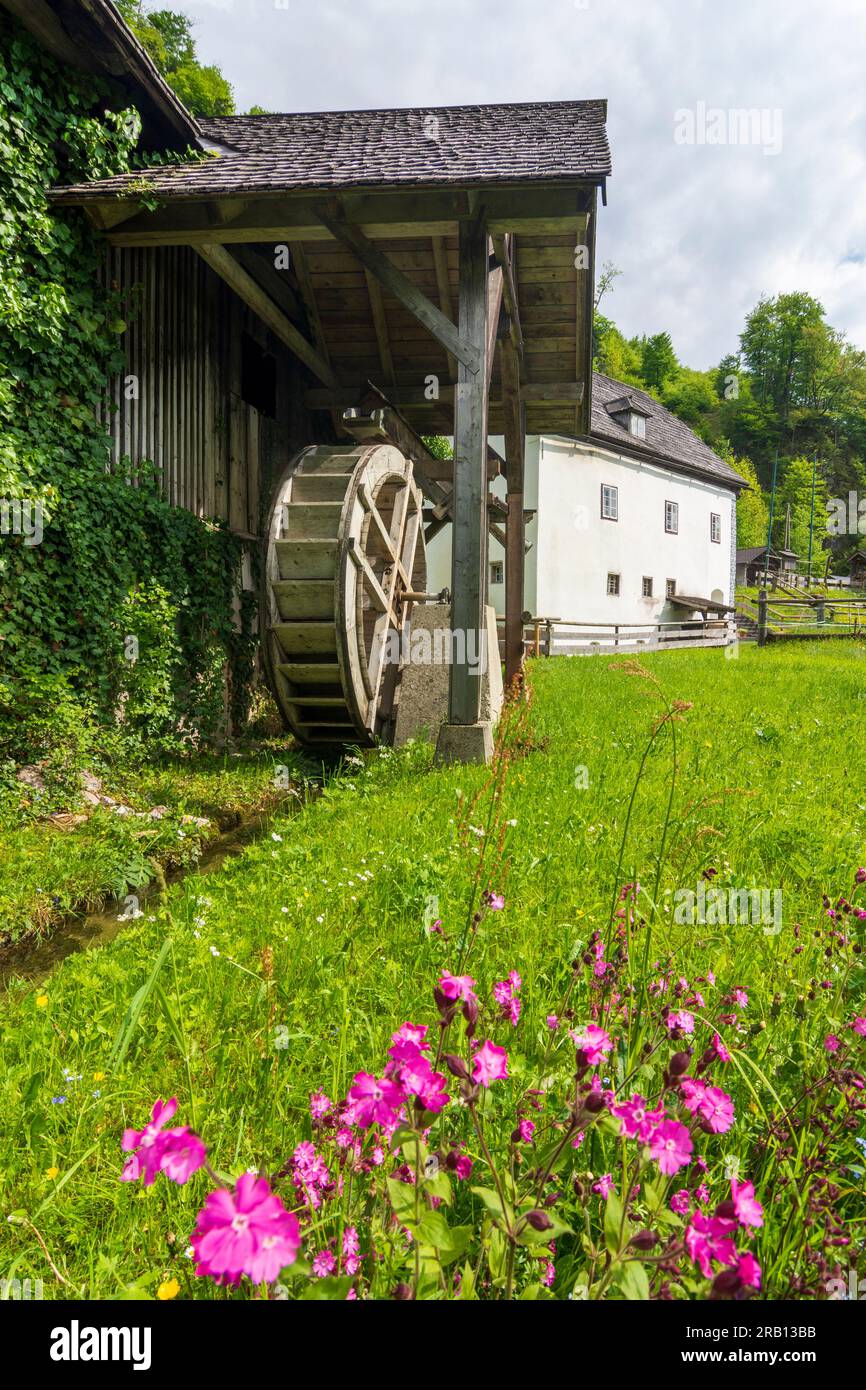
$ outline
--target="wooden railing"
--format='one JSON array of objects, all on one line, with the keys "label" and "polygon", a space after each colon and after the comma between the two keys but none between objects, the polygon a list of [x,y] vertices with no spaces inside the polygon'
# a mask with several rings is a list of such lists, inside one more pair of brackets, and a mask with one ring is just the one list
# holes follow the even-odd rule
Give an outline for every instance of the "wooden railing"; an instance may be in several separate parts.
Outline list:
[{"label": "wooden railing", "polygon": [[759,595],[756,607],[759,646],[778,639],[802,638],[850,637],[866,635],[866,598],[853,598],[843,594],[838,597],[814,593],[805,598],[779,598],[763,590]]},{"label": "wooden railing", "polygon": [[[610,654],[620,651],[670,650],[683,648],[728,646],[736,640],[736,626],[733,619],[686,620],[650,623],[597,623],[570,621],[539,616],[528,621],[524,630],[524,643],[527,656]],[[500,635],[504,629],[500,619]]]}]

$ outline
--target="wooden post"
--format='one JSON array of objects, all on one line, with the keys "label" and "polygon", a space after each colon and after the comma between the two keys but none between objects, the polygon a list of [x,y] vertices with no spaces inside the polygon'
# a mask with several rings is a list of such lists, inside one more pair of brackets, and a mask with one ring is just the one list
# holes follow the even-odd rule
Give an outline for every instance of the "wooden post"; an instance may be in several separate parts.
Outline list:
[{"label": "wooden post", "polygon": [[461,638],[450,669],[449,724],[472,725],[479,721],[481,684],[478,667],[470,667],[471,643],[482,643],[486,629],[484,615],[487,550],[487,465],[488,381],[487,365],[488,237],[483,215],[460,225],[459,310],[459,339],[477,350],[481,364],[477,372],[460,361],[455,403],[453,540],[452,567],[452,632]]},{"label": "wooden post", "polygon": [[768,597],[766,588],[761,588],[758,597],[758,628],[757,639],[759,648],[767,645],[768,635]]}]

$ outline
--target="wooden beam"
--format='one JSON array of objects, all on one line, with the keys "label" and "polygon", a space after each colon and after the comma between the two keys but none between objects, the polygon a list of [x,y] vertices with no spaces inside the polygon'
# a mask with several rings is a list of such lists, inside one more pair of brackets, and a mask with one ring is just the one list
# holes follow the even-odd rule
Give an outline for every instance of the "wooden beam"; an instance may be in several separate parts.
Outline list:
[{"label": "wooden beam", "polygon": [[[486,341],[486,361],[488,396],[493,369],[503,295],[503,268],[498,265],[488,272],[488,295]],[[492,241],[489,246],[492,250]]]},{"label": "wooden beam", "polygon": [[260,287],[288,317],[295,319],[302,318],[302,307],[292,287],[288,272],[277,270],[273,262],[249,245],[238,245],[231,254],[259,285]]},{"label": "wooden beam", "polygon": [[378,281],[366,267],[365,276],[383,376],[388,385],[393,385],[396,379],[390,345],[382,292]]},{"label": "wooden beam", "polygon": [[523,621],[525,582],[525,518],[524,514],[525,408],[521,394],[519,353],[510,339],[501,344],[501,360],[507,488],[507,514],[505,552],[505,670],[506,687],[521,678],[524,660]]},{"label": "wooden beam", "polygon": [[336,240],[350,249],[361,263],[433,336],[438,342],[455,356],[461,364],[475,374],[480,370],[482,355],[476,347],[464,339],[455,327],[412,281],[389,260],[360,229],[341,218],[330,215],[327,209],[322,208],[319,213],[320,219]]},{"label": "wooden beam", "polygon": [[[447,319],[453,323],[453,313],[451,295],[450,279],[448,269],[445,237],[433,236],[432,241],[440,309]],[[452,383],[457,381],[457,361],[450,352],[448,358],[449,372]]]},{"label": "wooden beam", "polygon": [[[153,212],[142,208],[141,197],[132,189],[127,196],[82,199],[60,192],[52,198],[57,205],[83,206],[94,217],[98,209],[126,207],[131,215],[118,232],[109,234],[113,244],[134,246],[179,244],[257,242],[330,241],[333,235],[316,214],[323,195],[273,193],[252,198],[248,191],[227,197],[212,194],[200,199],[187,198],[169,201]],[[358,227],[369,238],[445,237],[457,235],[460,220],[469,214],[469,194],[464,189],[357,194],[343,193],[340,205],[347,222]],[[523,184],[508,188],[485,189],[482,196],[490,212],[489,229],[495,236],[509,232],[539,235],[578,231],[595,190],[587,185],[553,186]],[[235,208],[220,226],[214,226],[207,207],[217,198]]]},{"label": "wooden beam", "polygon": [[488,517],[486,503],[487,484],[486,477],[488,405],[489,397],[487,356],[489,235],[481,213],[470,222],[460,223],[460,251],[459,327],[461,339],[474,346],[479,356],[479,369],[473,372],[461,359],[455,405],[453,542],[452,549],[452,631],[462,635],[464,649],[450,665],[449,700],[449,724],[476,725],[480,714],[481,682],[479,669],[470,667],[468,653],[471,642],[482,643],[486,629],[485,617]]},{"label": "wooden beam", "polygon": [[499,234],[492,238],[496,257],[503,271],[503,301],[509,322],[509,337],[518,354],[522,357],[523,349],[523,337],[519,309],[519,304],[514,261],[514,237],[510,234]]},{"label": "wooden beam", "polygon": [[[584,382],[569,381],[556,383],[523,383],[522,396],[527,403],[579,403],[584,397]],[[398,384],[387,391],[389,404],[401,408],[423,409],[435,412],[443,407],[450,408],[453,402],[454,392],[450,386],[442,387],[439,400],[428,400],[423,387],[410,387]],[[358,382],[353,384],[347,383],[334,390],[311,388],[304,393],[304,402],[308,409],[346,408],[359,402],[368,383]],[[501,403],[491,400],[491,405]]]},{"label": "wooden beam", "polygon": [[200,256],[261,319],[282,342],[321,380],[329,387],[336,388],[338,380],[326,361],[264,292],[252,277],[222,245],[201,245],[196,248]]}]

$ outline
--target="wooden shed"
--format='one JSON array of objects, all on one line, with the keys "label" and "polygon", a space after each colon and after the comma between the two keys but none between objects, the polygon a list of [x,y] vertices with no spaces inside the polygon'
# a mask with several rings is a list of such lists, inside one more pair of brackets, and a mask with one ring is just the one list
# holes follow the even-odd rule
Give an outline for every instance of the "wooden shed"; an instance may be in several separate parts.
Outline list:
[{"label": "wooden shed", "polygon": [[[507,528],[507,676],[521,669],[524,549],[523,456],[525,433],[587,434],[590,422],[592,327],[597,197],[610,172],[604,100],[228,117],[190,123],[200,159],[52,191],[57,207],[81,207],[107,240],[107,278],[138,306],[127,337],[127,373],[114,384],[110,423],[116,452],[159,463],[170,499],[203,515],[219,515],[252,544],[263,541],[273,492],[302,446],[356,438],[358,420],[376,411],[376,429],[412,461],[425,501],[427,527],[455,526],[451,626],[465,633],[483,628],[488,528]],[[479,721],[479,685],[465,661],[452,665],[448,723],[463,727]],[[106,0],[80,0],[89,20],[116,31],[117,14]],[[425,448],[421,435],[454,435],[455,460],[442,463]],[[508,503],[488,496],[488,476],[506,468]],[[506,437],[504,464],[487,447],[492,432]]]}]

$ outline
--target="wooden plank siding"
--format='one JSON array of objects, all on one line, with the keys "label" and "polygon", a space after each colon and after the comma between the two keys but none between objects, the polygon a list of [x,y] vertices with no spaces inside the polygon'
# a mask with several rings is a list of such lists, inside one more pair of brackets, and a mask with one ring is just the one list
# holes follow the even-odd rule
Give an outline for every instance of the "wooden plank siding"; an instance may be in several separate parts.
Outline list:
[{"label": "wooden plank siding", "polygon": [[[261,537],[271,483],[296,451],[318,438],[312,417],[302,408],[304,390],[315,382],[282,344],[190,247],[106,248],[104,282],[120,294],[127,328],[121,339],[126,367],[108,383],[100,418],[110,437],[111,468],[119,471],[125,456],[136,464],[149,459],[159,471],[165,499],[200,516],[223,519],[235,533],[252,541]],[[242,341],[245,334],[276,360],[276,409],[273,419],[246,402],[241,395]],[[138,399],[128,399],[128,378],[137,381]]]}]

